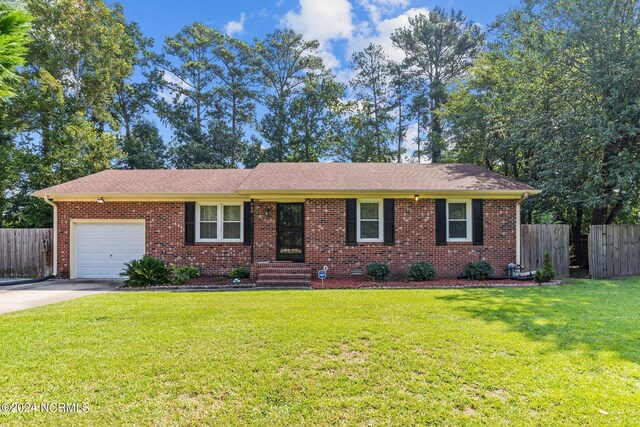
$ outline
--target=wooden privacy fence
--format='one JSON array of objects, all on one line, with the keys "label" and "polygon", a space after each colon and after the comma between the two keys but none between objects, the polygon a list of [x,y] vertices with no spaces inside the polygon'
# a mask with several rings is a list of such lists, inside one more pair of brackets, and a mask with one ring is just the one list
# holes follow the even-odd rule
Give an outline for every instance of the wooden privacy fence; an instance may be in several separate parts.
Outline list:
[{"label": "wooden privacy fence", "polygon": [[591,225],[589,236],[589,263],[591,278],[598,279],[620,276],[640,275],[640,225]]},{"label": "wooden privacy fence", "polygon": [[42,229],[0,229],[0,278],[27,277],[38,277],[47,276],[52,274],[53,234],[52,229]]},{"label": "wooden privacy fence", "polygon": [[521,239],[520,243],[521,251],[521,265],[525,271],[531,271],[542,267],[545,252],[549,252],[552,260],[554,271],[558,277],[569,277],[569,225],[563,224],[535,224],[533,225],[521,225]]}]

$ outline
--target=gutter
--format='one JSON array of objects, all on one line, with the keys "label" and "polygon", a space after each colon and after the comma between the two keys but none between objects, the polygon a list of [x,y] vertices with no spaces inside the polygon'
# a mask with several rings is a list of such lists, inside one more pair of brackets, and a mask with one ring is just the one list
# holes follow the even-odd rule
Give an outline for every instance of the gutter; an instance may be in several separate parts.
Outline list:
[{"label": "gutter", "polygon": [[529,197],[529,193],[525,192],[522,197],[522,198],[517,201],[516,206],[516,264],[519,265],[521,264],[521,203]]},{"label": "gutter", "polygon": [[54,277],[57,276],[58,246],[58,208],[56,204],[47,196],[43,197],[43,199],[45,202],[53,207],[53,272],[52,276]]}]

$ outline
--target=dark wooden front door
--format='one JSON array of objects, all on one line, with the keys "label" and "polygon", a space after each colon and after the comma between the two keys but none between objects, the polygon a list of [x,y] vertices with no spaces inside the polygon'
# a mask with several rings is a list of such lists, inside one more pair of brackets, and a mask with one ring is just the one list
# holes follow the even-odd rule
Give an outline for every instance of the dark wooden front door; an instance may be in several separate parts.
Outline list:
[{"label": "dark wooden front door", "polygon": [[281,261],[285,261],[304,262],[304,203],[277,203],[277,220],[276,225],[277,229],[276,242],[276,260]]}]

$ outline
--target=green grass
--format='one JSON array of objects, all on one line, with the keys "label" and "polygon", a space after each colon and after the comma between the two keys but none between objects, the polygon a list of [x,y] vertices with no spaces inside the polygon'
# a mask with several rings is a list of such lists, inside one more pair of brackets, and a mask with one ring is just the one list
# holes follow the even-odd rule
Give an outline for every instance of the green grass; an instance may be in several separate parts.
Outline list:
[{"label": "green grass", "polygon": [[0,414],[0,425],[222,425],[634,425],[640,424],[640,278],[615,281],[577,281],[558,287],[449,290],[366,290],[197,293],[110,293],[0,316],[0,402],[88,402],[91,410],[85,414]]}]

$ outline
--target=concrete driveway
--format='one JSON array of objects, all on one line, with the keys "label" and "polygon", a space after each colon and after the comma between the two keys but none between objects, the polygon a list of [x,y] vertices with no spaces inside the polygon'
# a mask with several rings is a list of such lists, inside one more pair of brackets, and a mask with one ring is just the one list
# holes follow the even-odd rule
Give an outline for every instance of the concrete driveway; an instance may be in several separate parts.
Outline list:
[{"label": "concrete driveway", "polygon": [[65,280],[57,279],[38,283],[7,286],[0,286],[0,314],[12,312],[68,300],[90,295],[111,291],[121,284],[121,281],[75,280]]}]

